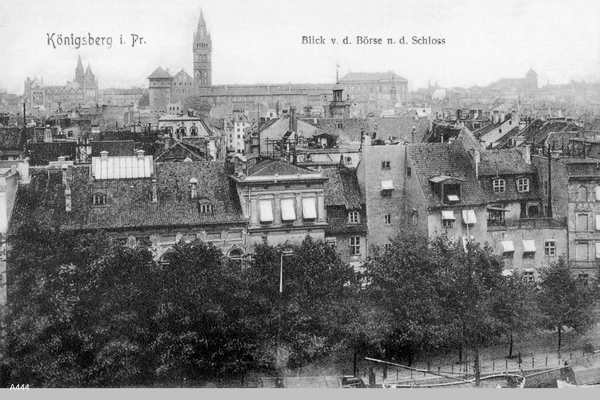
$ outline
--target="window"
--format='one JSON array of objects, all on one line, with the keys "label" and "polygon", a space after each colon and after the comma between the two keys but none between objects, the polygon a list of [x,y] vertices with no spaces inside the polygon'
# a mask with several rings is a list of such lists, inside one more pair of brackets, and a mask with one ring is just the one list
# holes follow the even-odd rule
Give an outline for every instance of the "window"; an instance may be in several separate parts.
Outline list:
[{"label": "window", "polygon": [[384,224],[388,225],[391,224],[391,214],[385,214],[384,217]]},{"label": "window", "polygon": [[302,200],[303,212],[303,218],[305,219],[312,220],[316,219],[317,215],[316,208],[316,198],[312,197],[313,198],[303,198]]},{"label": "window", "polygon": [[582,273],[578,274],[578,282],[584,286],[588,286],[589,280],[589,274],[585,273]]},{"label": "window", "polygon": [[135,236],[129,236],[127,239],[126,245],[129,247],[135,247],[137,245],[137,241]]},{"label": "window", "polygon": [[412,217],[411,219],[412,223],[417,223],[418,221],[418,211],[414,209],[413,209],[412,213]]},{"label": "window", "polygon": [[384,170],[390,170],[391,168],[391,162],[389,161],[382,161],[381,165],[381,169]]},{"label": "window", "polygon": [[460,201],[460,184],[446,184],[442,186],[443,194],[443,202],[446,203],[455,203]]},{"label": "window", "polygon": [[360,217],[358,211],[350,211],[348,215],[348,222],[351,223],[359,223],[360,221]]},{"label": "window", "polygon": [[411,167],[407,167],[406,174],[407,172],[407,177],[411,177],[412,173],[412,171]]},{"label": "window", "polygon": [[392,248],[392,244],[390,243],[386,243],[385,246],[385,251],[390,251]]},{"label": "window", "polygon": [[595,201],[600,201],[600,186],[596,186],[594,190],[595,194]]},{"label": "window", "polygon": [[381,186],[382,196],[391,196],[392,192],[394,189],[394,187],[393,180],[384,180],[382,181],[381,182]]},{"label": "window", "polygon": [[287,222],[295,221],[296,217],[294,205],[294,199],[292,198],[281,199],[281,213],[282,221]]},{"label": "window", "polygon": [[552,240],[547,240],[546,242],[545,240],[544,251],[545,255],[548,256],[556,256],[556,241]]},{"label": "window", "polygon": [[101,193],[97,193],[92,195],[92,202],[94,206],[102,206],[106,205],[106,194]]},{"label": "window", "polygon": [[588,255],[588,243],[586,242],[580,242],[576,243],[576,261],[587,261],[589,256]]},{"label": "window", "polygon": [[577,217],[577,230],[582,231],[587,231],[588,229],[588,214],[578,214]]},{"label": "window", "polygon": [[514,246],[513,241],[502,241],[503,257],[506,258],[513,258],[515,249],[514,250]]},{"label": "window", "polygon": [[203,198],[205,199],[200,199],[198,202],[198,212],[201,214],[212,214],[213,212],[213,207],[209,199]]},{"label": "window", "polygon": [[462,215],[463,223],[468,225],[471,224],[476,224],[477,222],[476,215],[474,210],[462,210]]},{"label": "window", "polygon": [[328,246],[335,249],[337,244],[337,239],[334,237],[327,237],[325,241]]},{"label": "window", "polygon": [[351,237],[350,238],[350,255],[359,255],[361,254],[360,243],[360,236],[353,236]]},{"label": "window", "polygon": [[259,210],[260,222],[262,223],[273,222],[273,215],[272,204],[271,200],[260,200],[259,203]]},{"label": "window", "polygon": [[534,283],[535,280],[534,271],[533,269],[525,269],[523,272],[522,276],[524,281],[527,283]]},{"label": "window", "polygon": [[451,210],[445,210],[447,211],[442,210],[442,226],[445,227],[452,227],[455,220],[454,212]]},{"label": "window", "polygon": [[548,195],[548,181],[544,181],[544,194],[547,195]]},{"label": "window", "polygon": [[517,181],[517,188],[518,192],[528,192],[529,190],[529,179],[527,178],[519,178]]},{"label": "window", "polygon": [[493,189],[494,193],[501,193],[505,192],[506,187],[505,180],[503,179],[494,179],[493,182]]},{"label": "window", "polygon": [[523,258],[535,258],[536,249],[534,240],[523,240],[522,245],[523,254]]},{"label": "window", "polygon": [[580,186],[578,189],[578,201],[582,202],[586,202],[587,201],[588,193],[586,186]]}]

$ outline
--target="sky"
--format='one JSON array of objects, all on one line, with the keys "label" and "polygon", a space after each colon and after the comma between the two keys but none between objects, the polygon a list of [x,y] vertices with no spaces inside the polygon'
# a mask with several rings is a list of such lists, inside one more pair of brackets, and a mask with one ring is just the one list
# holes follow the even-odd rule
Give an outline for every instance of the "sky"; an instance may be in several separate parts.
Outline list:
[{"label": "sky", "polygon": [[[27,77],[43,77],[44,85],[63,85],[74,79],[77,56],[81,56],[85,68],[88,64],[98,79],[100,88],[148,87],[147,77],[160,65],[173,75],[183,69],[192,76],[192,43],[201,8],[212,37],[212,62],[213,84],[302,83],[335,83],[337,69],[341,78],[349,72],[394,72],[407,79],[410,91],[437,82],[441,87],[487,85],[501,78],[523,78],[531,67],[537,72],[539,85],[565,83],[573,80],[600,81],[600,1],[592,0],[289,0],[106,0],[98,1],[54,0],[1,0],[0,5],[0,87],[17,94],[23,94],[23,83]],[[58,44],[58,35],[73,37],[111,37],[113,46],[99,44],[81,46]],[[444,44],[412,44],[412,37],[443,40]],[[325,44],[302,44],[302,36],[323,37]],[[357,44],[357,36],[382,39],[382,44]],[[132,46],[132,33],[144,39]],[[54,45],[47,38],[54,33]],[[351,44],[341,43],[346,36]],[[403,36],[407,44],[398,43]]]}]

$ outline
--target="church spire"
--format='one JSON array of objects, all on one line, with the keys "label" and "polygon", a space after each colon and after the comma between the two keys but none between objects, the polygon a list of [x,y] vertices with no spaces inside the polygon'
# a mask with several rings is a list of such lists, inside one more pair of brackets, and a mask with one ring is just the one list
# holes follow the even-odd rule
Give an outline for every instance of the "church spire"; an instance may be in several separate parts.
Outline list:
[{"label": "church spire", "polygon": [[81,56],[79,55],[78,59],[78,63],[76,68],[75,77],[75,82],[78,82],[81,86],[83,83],[83,79],[84,75],[83,64],[82,66]]}]

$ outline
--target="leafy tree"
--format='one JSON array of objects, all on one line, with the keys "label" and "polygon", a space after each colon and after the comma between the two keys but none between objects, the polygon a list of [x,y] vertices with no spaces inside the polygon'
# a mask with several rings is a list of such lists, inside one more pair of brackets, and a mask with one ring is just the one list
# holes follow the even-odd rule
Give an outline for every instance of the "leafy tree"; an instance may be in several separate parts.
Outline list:
[{"label": "leafy tree", "polygon": [[252,314],[252,305],[246,273],[238,264],[222,262],[223,255],[220,250],[212,245],[197,240],[188,244],[181,242],[175,245],[160,273],[162,288],[160,292],[160,310],[156,319],[159,327],[157,336],[152,346],[158,357],[158,375],[161,380],[178,381],[182,378],[191,379],[220,377],[226,375],[243,376],[246,372],[256,366],[255,355],[259,344],[257,340],[256,329],[249,318]]},{"label": "leafy tree", "polygon": [[[352,322],[353,315],[351,305],[356,289],[353,268],[342,262],[335,250],[322,241],[316,241],[308,235],[300,245],[295,245],[272,247],[265,243],[256,246],[252,269],[256,277],[253,293],[264,310],[268,311],[265,326],[270,332],[271,342],[277,346],[276,340],[279,327],[281,344],[288,352],[287,366],[293,368],[301,366],[331,354],[341,346],[348,337],[348,324]],[[283,268],[282,276],[281,315],[279,315],[279,288],[280,268]],[[293,255],[284,258],[282,263],[281,253],[285,246],[293,251]]]},{"label": "leafy tree", "polygon": [[9,255],[9,297],[8,330],[9,354],[14,378],[40,387],[79,387],[135,384],[147,379],[150,354],[144,351],[152,332],[151,318],[154,313],[152,268],[151,256],[144,248],[129,249],[114,243],[103,233],[79,235],[30,223],[22,226],[12,240],[13,247]]},{"label": "leafy tree", "polygon": [[507,335],[509,342],[508,358],[513,357],[514,335],[519,334],[535,329],[539,321],[539,310],[537,309],[536,294],[537,296],[536,286],[526,282],[520,273],[515,271],[512,275],[505,276],[503,288],[499,293],[497,300],[496,312],[503,333]]},{"label": "leafy tree", "polygon": [[190,95],[183,101],[182,110],[186,110],[190,109],[194,111],[196,115],[200,115],[202,118],[206,118],[210,116],[210,112],[213,106],[211,103],[202,97],[198,96]]},{"label": "leafy tree", "polygon": [[598,299],[595,279],[591,285],[585,285],[573,276],[566,261],[561,257],[558,261],[542,272],[542,277],[538,299],[539,307],[542,313],[544,322],[549,329],[556,329],[558,336],[558,351],[560,352],[563,331],[566,326],[580,333],[584,333],[598,322],[599,318],[597,309]]}]

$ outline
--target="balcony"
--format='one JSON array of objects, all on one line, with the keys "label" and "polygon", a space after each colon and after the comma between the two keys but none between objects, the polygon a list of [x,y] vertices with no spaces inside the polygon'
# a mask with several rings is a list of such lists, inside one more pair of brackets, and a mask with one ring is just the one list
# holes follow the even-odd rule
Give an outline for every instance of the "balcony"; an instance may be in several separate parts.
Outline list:
[{"label": "balcony", "polygon": [[567,222],[565,218],[537,217],[535,218],[518,218],[506,219],[502,221],[494,220],[488,220],[488,231],[496,231],[508,229],[548,229],[567,228]]}]

